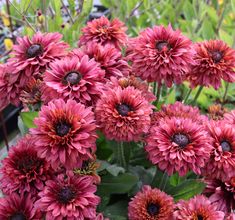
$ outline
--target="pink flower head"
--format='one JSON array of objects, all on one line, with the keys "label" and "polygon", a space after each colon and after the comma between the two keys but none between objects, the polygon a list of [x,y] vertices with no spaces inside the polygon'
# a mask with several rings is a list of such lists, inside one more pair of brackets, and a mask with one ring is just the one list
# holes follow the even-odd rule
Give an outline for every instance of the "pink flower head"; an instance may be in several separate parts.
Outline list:
[{"label": "pink flower head", "polygon": [[129,65],[128,65],[127,61],[124,60],[120,51],[113,46],[108,44],[103,46],[99,44],[95,43],[88,43],[83,49],[84,53],[88,55],[90,59],[91,58],[94,58],[96,62],[98,62],[103,70],[105,71],[105,78],[109,78],[112,76],[119,78],[120,77],[129,75],[130,69]]},{"label": "pink flower head", "polygon": [[225,220],[235,220],[235,212],[231,213],[227,216]]},{"label": "pink flower head", "polygon": [[225,123],[233,124],[231,125],[235,126],[235,110],[230,111],[232,112],[226,113],[224,116],[224,120],[227,122]]},{"label": "pink flower head", "polygon": [[[131,86],[140,91],[146,100],[150,102],[154,101],[156,98],[154,94],[149,90],[149,87],[147,83],[139,78],[132,75],[130,75],[130,76],[118,78],[112,77],[110,79],[105,86],[107,86],[111,88],[116,87],[120,87],[123,89],[129,86]],[[104,88],[105,90],[105,87]]]},{"label": "pink flower head", "polygon": [[218,210],[216,205],[212,204],[211,203],[209,199],[202,195],[198,195],[186,201],[182,200],[180,200],[176,205],[176,210],[174,213],[174,220],[194,220],[198,219],[215,220],[224,220],[224,214],[223,212]]},{"label": "pink flower head", "polygon": [[30,129],[31,134],[35,137],[35,148],[37,149],[39,157],[46,158],[50,161],[53,168],[58,168],[61,164],[66,168],[71,169],[80,165],[85,160],[91,158],[96,149],[95,140],[96,142],[96,133],[95,135],[96,126],[94,122],[94,115],[90,108],[85,108],[85,106],[73,100],[69,100],[66,102],[61,99],[57,99],[50,102],[46,105],[42,107],[38,117],[34,121],[37,127]]},{"label": "pink flower head", "polygon": [[116,18],[111,21],[109,21],[106,17],[102,16],[101,18],[92,20],[93,21],[88,22],[86,26],[82,29],[82,35],[78,43],[79,46],[84,45],[85,45],[90,42],[94,42],[99,43],[103,45],[107,44],[112,45],[118,49],[122,49],[120,48],[125,45],[127,41],[127,37],[126,33],[125,33],[127,29],[124,25],[120,20]]},{"label": "pink flower head", "polygon": [[128,214],[129,220],[154,220],[159,219],[164,220],[168,220],[172,218],[173,211],[174,205],[173,198],[165,193],[156,188],[151,188],[150,186],[146,185],[144,186],[143,186],[141,191],[136,194],[135,197],[133,197],[129,203],[128,210]]},{"label": "pink flower head", "polygon": [[86,105],[90,105],[96,101],[99,97],[102,92],[102,83],[101,83],[104,79],[105,72],[100,69],[99,65],[93,60],[89,60],[89,56],[84,56],[80,59],[77,57],[67,57],[61,60],[58,60],[50,64],[50,70],[47,70],[45,74],[44,80],[47,87],[46,91],[51,89],[51,93],[45,92],[42,98],[45,100],[43,97],[47,97],[48,95],[52,95],[51,99],[58,96],[64,99],[65,101],[69,99],[73,99]]},{"label": "pink flower head", "polygon": [[33,196],[37,194],[40,190],[42,190],[44,186],[44,182],[49,178],[51,173],[50,170],[51,169],[49,163],[44,159],[38,157],[33,138],[27,136],[19,141],[16,146],[12,147],[7,157],[2,161],[1,176],[0,184],[2,189],[4,193],[9,194],[16,192],[21,194],[27,192],[33,195]]},{"label": "pink flower head", "polygon": [[21,72],[14,73],[14,65],[8,62],[4,64],[0,64],[0,111],[6,107],[7,105],[11,103],[12,104],[18,106],[20,105],[20,101],[19,96],[21,89],[25,86],[26,82],[23,78],[20,77]]},{"label": "pink flower head", "polygon": [[198,107],[193,107],[182,103],[177,101],[174,104],[162,105],[160,111],[156,112],[152,115],[152,124],[157,124],[159,123],[161,119],[174,117],[181,118],[187,118],[191,119],[195,122],[202,123],[209,120],[204,116],[200,115],[200,111],[199,111]]},{"label": "pink flower head", "polygon": [[192,68],[191,73],[187,76],[193,88],[198,85],[207,86],[207,87],[212,86],[217,90],[221,85],[221,81],[222,79],[229,82],[235,82],[235,70],[234,72],[235,64],[235,51],[227,45],[227,44],[220,40],[211,40],[195,44],[195,49],[196,53],[194,57],[195,63]]},{"label": "pink flower head", "polygon": [[0,198],[0,219],[3,220],[41,220],[42,216],[39,210],[34,207],[34,203],[35,199],[31,198],[29,194],[19,196],[18,194],[14,193],[4,198]]},{"label": "pink flower head", "polygon": [[188,118],[177,118],[173,117],[171,118],[166,118],[158,125],[153,125],[150,130],[148,137],[146,139],[147,144],[145,148],[148,154],[150,161],[164,171],[171,175],[175,172],[179,172],[179,175],[182,176],[186,174],[190,169],[197,174],[201,174],[201,168],[204,167],[210,156],[210,153],[212,149],[210,136],[208,135],[203,126],[195,122]]},{"label": "pink flower head", "polygon": [[62,35],[58,33],[43,33],[37,32],[31,39],[27,36],[17,38],[17,43],[18,44],[14,45],[12,54],[14,57],[10,59],[16,66],[16,71],[23,71],[26,77],[27,76],[46,70],[44,69],[48,66],[51,61],[59,59],[67,54],[66,50],[69,48],[68,44],[61,41]]},{"label": "pink flower head", "polygon": [[96,187],[93,183],[92,178],[87,176],[74,176],[70,174],[65,176],[63,174],[52,180],[48,180],[45,187],[43,191],[39,193],[40,198],[37,202],[35,206],[45,212],[47,220],[65,220],[63,219],[76,220],[80,219],[83,220],[94,220],[96,217],[96,207],[100,201],[99,197],[94,194],[96,191]]},{"label": "pink flower head", "polygon": [[190,40],[181,34],[179,30],[174,31],[170,25],[166,28],[162,26],[155,26],[152,28],[148,28],[141,32],[139,36],[131,40],[130,39],[129,47],[127,52],[128,56],[127,57],[132,63],[132,68],[135,75],[149,82],[157,81],[159,83],[166,82],[167,87],[171,87],[173,82],[179,84],[185,79],[187,73],[189,73],[191,64],[193,63],[193,55],[192,44]]},{"label": "pink flower head", "polygon": [[211,121],[208,125],[208,130],[209,134],[212,138],[212,142],[213,150],[212,150],[210,159],[204,169],[203,173],[211,178],[221,179],[221,180],[225,181],[229,179],[233,176],[235,176],[235,128],[232,126],[222,121]]},{"label": "pink flower head", "polygon": [[101,130],[105,135],[109,139],[113,139],[119,141],[136,141],[140,140],[142,135],[148,131],[150,124],[150,115],[152,111],[153,106],[143,97],[141,92],[133,87],[131,86],[126,88],[117,87],[104,91],[100,99],[97,103],[95,111],[96,115],[96,119],[99,126]]},{"label": "pink flower head", "polygon": [[220,210],[224,212],[225,214],[229,214],[231,212],[235,209],[235,177],[233,177],[228,181],[224,182],[220,180],[216,179],[206,179],[203,181],[207,184],[205,190],[204,189],[204,194],[208,196],[211,203],[217,206],[218,210]]}]

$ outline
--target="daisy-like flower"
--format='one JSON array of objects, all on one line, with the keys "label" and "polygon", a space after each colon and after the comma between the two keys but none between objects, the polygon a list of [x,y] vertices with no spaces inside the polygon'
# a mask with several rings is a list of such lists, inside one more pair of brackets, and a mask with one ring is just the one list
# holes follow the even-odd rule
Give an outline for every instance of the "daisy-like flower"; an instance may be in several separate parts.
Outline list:
[{"label": "daisy-like flower", "polygon": [[190,70],[190,66],[193,62],[193,55],[192,44],[190,40],[181,34],[179,30],[174,31],[170,25],[168,27],[158,26],[154,26],[152,29],[148,28],[141,32],[139,36],[130,40],[128,49],[127,54],[128,54],[127,59],[132,62],[132,68],[135,75],[141,78],[150,82],[156,81],[161,84],[164,81],[167,87],[171,87],[173,82],[179,84],[185,79],[186,75]]},{"label": "daisy-like flower", "polygon": [[207,184],[205,190],[204,189],[204,194],[208,197],[212,204],[215,204],[219,210],[223,211],[225,214],[229,214],[233,210],[235,209],[235,177],[233,177],[228,181],[224,182],[220,180],[216,179],[206,179],[203,181]]},{"label": "daisy-like flower", "polygon": [[42,81],[39,79],[35,79],[34,77],[30,79],[26,85],[22,90],[19,98],[22,102],[24,106],[33,105],[33,106],[38,105],[40,105],[41,99],[41,93]]},{"label": "daisy-like flower", "polygon": [[224,118],[224,114],[228,112],[228,110],[219,104],[214,104],[216,105],[212,105],[208,107],[208,112],[209,118],[217,121],[218,120],[222,120]]},{"label": "daisy-like flower", "polygon": [[89,56],[89,58],[94,58],[96,62],[98,62],[103,70],[105,71],[105,78],[109,78],[112,76],[119,78],[120,77],[129,75],[130,68],[127,62],[123,58],[121,52],[118,50],[113,46],[108,44],[103,46],[97,43],[90,43],[83,47],[83,52]]},{"label": "daisy-like flower", "polygon": [[147,83],[139,78],[132,75],[131,75],[127,77],[122,77],[118,79],[119,78],[113,77],[112,78],[111,76],[110,81],[108,81],[106,85],[111,88],[116,87],[120,87],[123,89],[129,86],[133,86],[136,89],[140,90],[145,99],[150,102],[154,101],[156,98],[154,94],[150,91]]},{"label": "daisy-like flower", "polygon": [[123,25],[125,24],[118,19],[114,19],[110,22],[106,17],[102,16],[101,18],[92,20],[93,21],[88,22],[86,26],[82,29],[82,35],[79,40],[78,44],[79,46],[84,45],[85,45],[90,42],[94,42],[99,43],[103,45],[109,44],[114,46],[118,49],[121,49],[121,47],[126,45],[127,39],[126,30],[128,29]]},{"label": "daisy-like flower", "polygon": [[0,64],[0,111],[6,107],[7,105],[11,103],[12,104],[18,106],[20,105],[20,101],[19,96],[21,90],[25,85],[26,83],[27,82],[18,80],[18,76],[17,74],[13,74],[14,69],[14,65],[8,62],[4,64]]},{"label": "daisy-like flower", "polygon": [[59,59],[67,54],[66,50],[70,47],[65,43],[61,41],[62,35],[58,33],[42,33],[38,32],[31,39],[27,36],[17,38],[17,44],[13,46],[12,54],[14,57],[9,59],[16,65],[16,71],[23,71],[26,78],[27,78],[33,74],[44,71],[46,67],[48,67],[49,63],[56,59]]},{"label": "daisy-like flower", "polygon": [[235,220],[235,212],[231,213],[226,217],[226,220]]},{"label": "daisy-like flower", "polygon": [[153,125],[150,130],[148,137],[146,139],[147,144],[145,148],[148,154],[150,161],[164,171],[171,175],[175,172],[179,172],[179,176],[184,176],[190,169],[197,174],[201,174],[201,168],[204,167],[209,158],[212,147],[210,143],[211,141],[210,137],[205,130],[203,126],[187,118],[177,118],[173,117],[171,118],[166,118],[158,125]]},{"label": "daisy-like flower", "polygon": [[94,178],[94,182],[97,184],[99,184],[101,180],[100,176],[97,174],[97,170],[100,166],[100,165],[96,160],[94,155],[94,159],[85,161],[84,160],[81,166],[76,168],[75,170],[74,168],[74,172],[75,174],[84,176],[85,175],[92,176]]},{"label": "daisy-like flower", "polygon": [[113,139],[117,141],[136,141],[140,140],[142,135],[148,131],[150,124],[150,115],[152,111],[153,106],[143,97],[141,92],[133,87],[128,87],[124,89],[120,87],[116,87],[112,89],[110,88],[104,91],[100,99],[97,103],[95,111],[96,115],[96,119],[100,129],[105,135],[109,139]]},{"label": "daisy-like flower", "polygon": [[206,116],[204,116],[200,115],[200,112],[198,108],[183,104],[183,103],[177,101],[174,104],[162,105],[160,111],[156,112],[152,115],[152,124],[159,123],[159,122],[161,119],[174,117],[181,118],[187,118],[191,119],[195,122],[201,123],[201,124],[207,120]]},{"label": "daisy-like flower", "polygon": [[70,173],[65,176],[63,174],[59,175],[56,179],[52,180],[48,180],[45,187],[43,191],[38,194],[40,198],[36,203],[36,207],[46,214],[46,220],[61,220],[65,219],[76,220],[80,219],[83,220],[94,220],[96,216],[96,206],[99,204],[100,198],[94,194],[96,191],[96,187],[93,183],[93,177],[73,175]]},{"label": "daisy-like flower", "polygon": [[47,158],[51,163],[52,167],[56,169],[61,165],[68,169],[72,169],[78,166],[80,166],[83,161],[91,158],[96,149],[96,133],[95,135],[96,126],[94,122],[94,115],[90,108],[85,108],[85,106],[73,100],[69,100],[65,103],[61,98],[50,102],[46,105],[42,107],[38,117],[34,121],[37,127],[30,129],[31,134],[35,137],[35,150],[36,148],[41,158]]},{"label": "daisy-like flower", "polygon": [[38,191],[42,190],[44,186],[44,182],[50,177],[50,166],[48,162],[44,159],[40,158],[37,154],[34,141],[32,137],[26,136],[17,143],[17,145],[11,148],[7,157],[2,161],[1,176],[0,184],[2,189],[4,193],[9,194],[16,192],[21,194],[27,192],[33,195],[37,195]]},{"label": "daisy-like flower", "polygon": [[232,111],[228,113],[224,114],[224,119],[226,122],[227,123],[234,125],[235,125],[235,110]]},{"label": "daisy-like flower", "polygon": [[212,138],[212,144],[213,148],[211,152],[211,156],[210,159],[207,164],[203,170],[203,174],[210,177],[211,178],[221,179],[221,180],[225,181],[229,179],[233,176],[235,176],[235,168],[234,170],[235,164],[235,130],[233,126],[225,123],[226,122],[220,121],[212,121],[207,125],[209,134]]},{"label": "daisy-like flower", "polygon": [[4,198],[0,198],[0,219],[3,220],[41,220],[42,215],[40,211],[34,207],[35,198],[31,198],[29,194],[19,196],[18,194],[14,193],[13,194]]},{"label": "daisy-like flower", "polygon": [[192,68],[192,71],[189,73],[188,78],[193,88],[199,85],[206,86],[212,86],[217,90],[221,85],[221,81],[222,79],[228,82],[235,82],[235,74],[234,70],[235,66],[235,51],[227,45],[223,41],[219,40],[211,40],[195,44],[195,49],[196,53],[194,57],[195,63]]},{"label": "daisy-like flower", "polygon": [[144,186],[143,186],[141,191],[136,194],[135,197],[133,197],[129,203],[128,210],[128,214],[129,220],[157,220],[155,219],[167,220],[171,219],[173,212],[174,205],[173,198],[165,193],[156,188],[151,188],[150,186],[146,185]]},{"label": "daisy-like flower", "polygon": [[[50,65],[50,70],[46,71],[44,79],[46,85],[48,89],[52,91],[51,93],[44,93],[44,96],[42,97],[55,94],[60,97],[64,99],[65,101],[69,99],[73,99],[86,105],[90,105],[96,101],[99,97],[102,92],[102,82],[104,78],[105,73],[94,60],[89,60],[89,56],[84,56],[80,59],[77,57],[67,57],[61,60],[57,60]],[[52,99],[54,97],[49,97]]]},{"label": "daisy-like flower", "polygon": [[198,195],[186,201],[182,200],[180,200],[176,205],[176,209],[174,213],[174,220],[196,220],[194,219],[203,220],[224,220],[224,214],[223,212],[218,210],[216,205],[212,204],[211,203],[209,199],[202,195]]}]

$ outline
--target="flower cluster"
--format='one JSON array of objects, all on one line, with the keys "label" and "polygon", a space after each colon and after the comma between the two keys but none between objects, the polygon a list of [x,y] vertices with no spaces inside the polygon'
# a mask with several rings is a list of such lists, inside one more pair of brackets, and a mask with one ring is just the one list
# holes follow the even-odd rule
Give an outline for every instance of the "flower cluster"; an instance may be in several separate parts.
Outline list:
[{"label": "flower cluster", "polygon": [[[126,141],[129,148],[134,144],[145,151],[148,159],[152,165],[169,176],[176,174],[180,178],[188,175],[196,175],[207,185],[202,195],[198,195],[186,200],[181,200],[175,203],[172,195],[146,184],[141,188],[140,184],[134,189],[141,189],[130,201],[128,207],[128,216],[130,220],[206,219],[211,220],[234,219],[235,197],[235,111],[230,111],[219,105],[210,107],[207,115],[201,113],[199,109],[178,101],[173,104],[164,104],[159,107],[159,90],[163,85],[167,92],[167,87],[187,81],[192,89],[197,86],[211,86],[217,89],[221,87],[221,81],[235,82],[235,51],[222,41],[216,40],[194,43],[180,32],[171,27],[157,26],[145,29],[136,38],[128,38],[124,24],[117,19],[110,21],[104,17],[88,22],[83,29],[76,48],[69,48],[68,44],[62,41],[62,36],[58,33],[37,33],[32,37],[18,37],[10,57],[5,64],[0,64],[0,111],[10,104],[23,107],[23,112],[39,111],[28,133],[11,148],[0,169],[0,187],[5,197],[0,199],[0,219],[93,220],[106,220],[102,213],[96,213],[101,198],[96,195],[97,185],[102,183],[102,178],[98,175],[97,146],[99,134],[106,140],[105,144],[113,143],[122,148],[113,150],[109,161],[118,163],[120,170],[131,172],[135,168],[126,166],[124,161],[120,162],[114,154],[118,151],[122,158],[126,150],[133,156],[131,149],[122,149]],[[98,149],[102,154],[102,149]]]}]

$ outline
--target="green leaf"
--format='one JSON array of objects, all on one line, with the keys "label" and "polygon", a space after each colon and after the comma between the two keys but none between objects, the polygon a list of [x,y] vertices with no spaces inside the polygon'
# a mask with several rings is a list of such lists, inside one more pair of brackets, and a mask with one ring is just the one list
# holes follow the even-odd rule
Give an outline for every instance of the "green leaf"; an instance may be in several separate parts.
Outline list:
[{"label": "green leaf", "polygon": [[169,104],[175,103],[176,99],[176,96],[175,89],[172,89],[168,95],[167,96],[166,103]]},{"label": "green leaf", "polygon": [[108,195],[113,193],[118,194],[122,194],[126,193],[137,183],[138,179],[137,177],[131,174],[127,173],[123,174],[121,174],[116,177],[112,176],[113,175],[108,175],[101,177],[101,183],[98,187],[98,189],[97,193],[100,195]]},{"label": "green leaf", "polygon": [[182,177],[180,177],[178,173],[173,174],[170,178],[170,184],[175,187],[176,186],[183,182],[186,178],[186,176]]},{"label": "green leaf", "polygon": [[38,112],[34,111],[36,112],[22,112],[21,111],[20,116],[24,124],[27,128],[34,128],[36,127],[33,121],[34,121],[34,118],[38,116]]},{"label": "green leaf", "polygon": [[119,166],[115,164],[108,166],[106,169],[108,172],[114,176],[118,176],[120,173],[124,173],[125,171],[125,169],[124,168]]},{"label": "green leaf", "polygon": [[215,37],[213,28],[211,23],[207,17],[205,17],[204,22],[203,20],[201,31],[202,29],[202,34],[205,39],[211,39]]},{"label": "green leaf", "polygon": [[104,213],[105,215],[106,216],[112,219],[116,219],[118,220],[122,219],[126,219],[126,216],[125,216],[128,211],[127,210],[128,205],[128,201],[124,200],[120,200],[122,201],[119,201],[111,205],[107,206]]},{"label": "green leaf", "polygon": [[186,180],[180,184],[176,186],[173,188],[167,190],[167,193],[173,196],[176,202],[177,201],[180,199],[184,199],[186,200],[194,196],[195,195],[199,194],[204,190],[205,186],[205,184],[204,183],[197,180],[195,180],[189,179],[191,180]]}]

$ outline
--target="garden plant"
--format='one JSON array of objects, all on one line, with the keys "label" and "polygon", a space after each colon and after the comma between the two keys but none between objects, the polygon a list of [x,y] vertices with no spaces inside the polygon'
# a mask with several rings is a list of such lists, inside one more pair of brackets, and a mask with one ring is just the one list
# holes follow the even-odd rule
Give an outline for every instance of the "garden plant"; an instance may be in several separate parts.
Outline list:
[{"label": "garden plant", "polygon": [[10,104],[21,108],[18,119],[20,136],[1,162],[0,171],[0,187],[2,194],[0,201],[0,220],[140,220],[235,220],[235,49],[235,1],[159,0],[101,0],[108,13],[95,18],[91,17],[93,2],[89,0],[79,1],[37,1],[23,0],[21,1],[7,1],[2,10],[2,22],[6,36],[5,43],[6,50],[1,57],[0,72],[0,111]]}]

